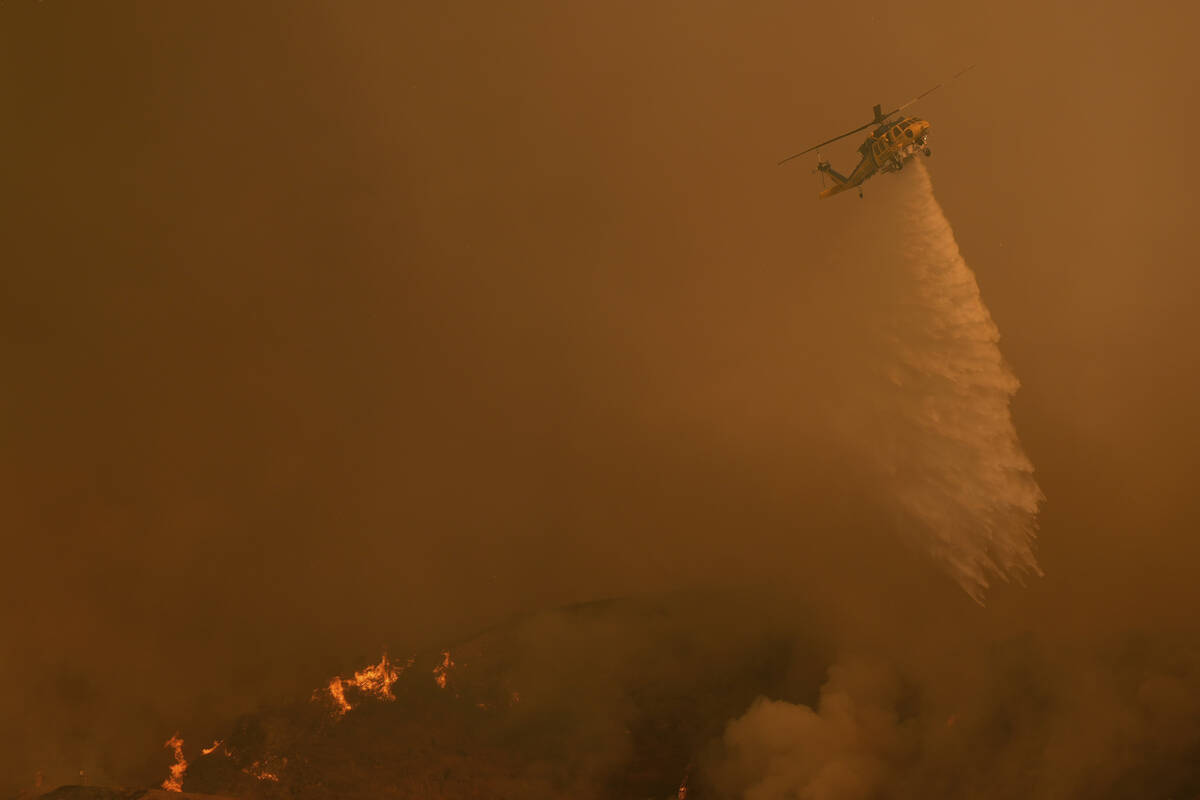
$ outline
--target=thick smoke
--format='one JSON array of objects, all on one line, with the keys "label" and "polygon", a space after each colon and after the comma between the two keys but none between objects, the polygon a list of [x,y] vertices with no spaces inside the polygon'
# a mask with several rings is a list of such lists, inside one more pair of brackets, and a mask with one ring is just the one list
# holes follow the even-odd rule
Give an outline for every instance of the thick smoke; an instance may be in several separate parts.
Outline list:
[{"label": "thick smoke", "polygon": [[833,666],[828,682],[823,686],[816,711],[804,705],[758,698],[743,716],[729,724],[723,739],[730,758],[716,782],[729,794],[737,793],[746,800],[772,800],[785,797],[800,797],[815,800],[861,800],[875,796],[894,769],[892,765],[912,747],[906,730],[899,724],[896,708],[903,686],[892,669],[856,661]]},{"label": "thick smoke", "polygon": [[932,555],[970,596],[981,602],[990,579],[1040,573],[1033,550],[1038,506],[1043,498],[1013,425],[1009,405],[1019,385],[998,349],[999,332],[982,300],[974,274],[964,260],[923,165],[915,162],[900,174],[880,181],[855,225],[834,243],[839,270],[862,287],[866,300],[862,313],[865,360],[838,369],[870,368],[872,386],[860,390],[867,405],[844,408],[841,426],[887,488],[888,500],[903,532]]},{"label": "thick smoke", "polygon": [[751,800],[861,800],[882,797],[904,800],[934,797],[1025,798],[1191,798],[1200,793],[1200,725],[1197,720],[1200,661],[1194,646],[1175,640],[1152,646],[1142,637],[1121,637],[1109,645],[1067,655],[1025,636],[992,643],[981,660],[968,659],[958,679],[893,660],[877,661],[848,657],[833,665],[815,706],[760,698],[742,715],[728,724],[707,774],[718,797]]}]

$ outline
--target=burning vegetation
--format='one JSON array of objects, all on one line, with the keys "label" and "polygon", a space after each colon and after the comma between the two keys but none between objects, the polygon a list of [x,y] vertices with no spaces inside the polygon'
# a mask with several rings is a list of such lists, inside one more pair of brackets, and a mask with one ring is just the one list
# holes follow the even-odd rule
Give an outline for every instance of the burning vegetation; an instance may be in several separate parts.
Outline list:
[{"label": "burning vegetation", "polygon": [[183,777],[187,770],[189,765],[183,754],[183,740],[177,732],[164,743],[164,747],[173,750],[174,763],[169,767],[169,777],[160,784],[164,790],[175,792],[182,792]]},{"label": "burning vegetation", "polygon": [[[361,697],[391,702],[396,699],[391,689],[406,669],[412,666],[415,659],[411,658],[401,667],[394,666],[385,652],[379,662],[354,673],[354,678],[333,677],[325,689],[333,704],[335,717],[342,717],[354,707],[347,696],[347,691],[352,689]],[[313,694],[316,700],[323,692],[319,690]]]},{"label": "burning vegetation", "polygon": [[450,652],[447,650],[442,652],[442,661],[433,669],[434,679],[439,688],[443,689],[447,688],[448,674],[455,666],[455,662],[451,659]]},{"label": "burning vegetation", "polygon": [[[388,654],[346,676],[336,676],[302,699],[241,716],[226,735],[209,741],[186,771],[186,791],[254,799],[356,800],[383,797],[491,798],[505,796],[539,800],[564,797],[706,797],[688,765],[699,748],[719,734],[722,723],[743,710],[753,697],[729,690],[742,681],[726,675],[718,687],[698,684],[661,644],[670,615],[651,617],[654,630],[637,632],[642,614],[620,605],[589,604],[584,607],[540,614],[522,623],[396,663]],[[742,640],[733,660],[756,672],[775,659]],[[678,651],[707,664],[719,659],[696,644]],[[184,790],[184,768],[172,767],[173,791]],[[693,637],[674,631],[672,635],[707,642],[706,630]],[[770,685],[755,686],[745,691],[771,691]]]}]

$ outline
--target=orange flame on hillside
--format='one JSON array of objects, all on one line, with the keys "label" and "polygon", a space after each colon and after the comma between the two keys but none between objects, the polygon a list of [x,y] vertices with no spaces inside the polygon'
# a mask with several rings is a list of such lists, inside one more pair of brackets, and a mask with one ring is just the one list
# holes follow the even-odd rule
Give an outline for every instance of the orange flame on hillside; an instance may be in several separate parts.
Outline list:
[{"label": "orange flame on hillside", "polygon": [[443,651],[443,658],[442,663],[436,666],[433,671],[435,681],[440,688],[445,689],[447,685],[447,673],[454,667],[455,663],[451,658],[449,651]]},{"label": "orange flame on hillside", "polygon": [[677,791],[677,800],[686,800],[689,793],[688,783],[693,764],[689,762]]},{"label": "orange flame on hillside", "polygon": [[334,716],[340,718],[353,708],[346,694],[346,689],[353,686],[360,694],[372,696],[383,701],[395,701],[395,696],[390,689],[406,669],[413,664],[411,657],[404,666],[397,668],[384,652],[380,662],[355,672],[353,678],[333,677],[326,688],[334,705]]},{"label": "orange flame on hillside", "polygon": [[353,708],[345,697],[345,692],[343,679],[339,677],[334,677],[330,682],[328,686],[328,690],[335,705],[335,716],[342,716]]},{"label": "orange flame on hillside", "polygon": [[222,744],[222,740],[217,739],[213,742],[211,746],[201,749],[202,755],[207,756],[213,752]]},{"label": "orange flame on hillside", "polygon": [[162,782],[161,786],[165,791],[182,792],[182,781],[188,767],[188,763],[184,757],[182,749],[183,745],[183,740],[177,732],[165,743],[163,747],[173,749],[175,762],[170,768],[170,776]]}]

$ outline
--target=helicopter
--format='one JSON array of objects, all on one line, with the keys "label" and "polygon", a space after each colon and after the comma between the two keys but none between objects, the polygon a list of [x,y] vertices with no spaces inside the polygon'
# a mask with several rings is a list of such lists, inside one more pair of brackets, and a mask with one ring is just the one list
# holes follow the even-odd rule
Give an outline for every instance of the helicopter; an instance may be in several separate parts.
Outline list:
[{"label": "helicopter", "polygon": [[[899,172],[911,158],[922,152],[927,157],[932,156],[928,141],[930,122],[915,116],[892,117],[942,87],[945,83],[940,83],[885,114],[880,103],[873,106],[873,119],[866,124],[781,160],[779,165],[816,150],[818,161],[815,171],[830,177],[834,183],[819,194],[822,199],[855,187],[859,188],[859,198],[863,196],[861,185],[876,173]],[[858,149],[861,159],[848,177],[833,169],[829,161],[822,159],[819,148],[872,127],[875,128]],[[972,65],[955,74],[946,84],[972,69]]]}]

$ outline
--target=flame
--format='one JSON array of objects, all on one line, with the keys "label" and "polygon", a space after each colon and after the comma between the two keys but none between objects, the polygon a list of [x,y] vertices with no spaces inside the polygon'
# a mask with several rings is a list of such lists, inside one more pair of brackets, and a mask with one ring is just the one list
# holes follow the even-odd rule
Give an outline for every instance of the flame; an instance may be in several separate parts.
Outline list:
[{"label": "flame", "polygon": [[[384,652],[380,662],[356,671],[353,678],[333,677],[326,688],[334,705],[334,716],[340,718],[353,708],[346,694],[347,687],[354,687],[361,695],[369,695],[384,701],[392,701],[396,699],[391,689],[404,671],[413,664],[413,658],[409,659],[403,667],[396,667]],[[319,690],[314,695],[314,699],[320,694]]]},{"label": "flame", "polygon": [[[350,711],[352,707],[345,697],[345,692],[343,679],[339,677],[335,677],[329,682],[328,689],[330,694],[335,704],[335,716],[339,717]],[[345,681],[349,684],[353,681]]]},{"label": "flame", "polygon": [[201,748],[202,755],[207,756],[213,752],[222,744],[222,740],[217,739],[213,741],[212,745],[206,748]]},{"label": "flame", "polygon": [[390,687],[398,680],[400,671],[390,666],[385,652],[379,664],[370,666],[356,672],[353,684],[361,691],[390,701],[395,699]]},{"label": "flame", "polygon": [[451,658],[449,651],[445,650],[443,653],[443,658],[442,663],[435,667],[433,671],[435,681],[441,690],[447,688],[447,673],[454,667],[455,663]]},{"label": "flame", "polygon": [[678,788],[677,795],[678,800],[686,800],[688,793],[687,783],[689,775],[685,774]]},{"label": "flame", "polygon": [[520,693],[517,691],[511,691],[510,696],[510,705],[512,705],[520,703]]},{"label": "flame", "polygon": [[182,785],[183,777],[187,770],[188,764],[183,754],[183,740],[177,732],[164,743],[164,748],[172,748],[175,762],[170,768],[170,776],[162,782],[161,786],[165,791],[182,792]]}]

